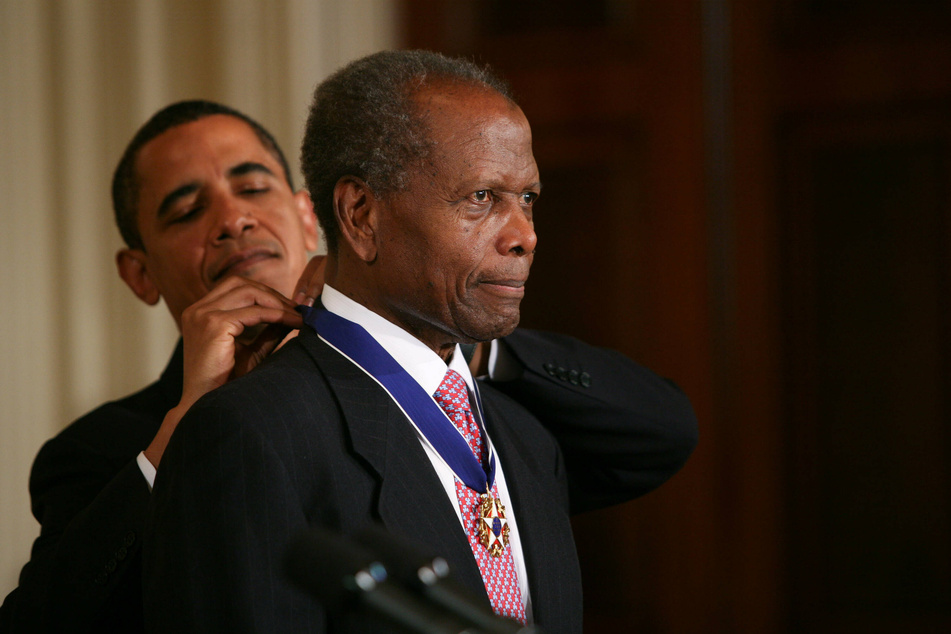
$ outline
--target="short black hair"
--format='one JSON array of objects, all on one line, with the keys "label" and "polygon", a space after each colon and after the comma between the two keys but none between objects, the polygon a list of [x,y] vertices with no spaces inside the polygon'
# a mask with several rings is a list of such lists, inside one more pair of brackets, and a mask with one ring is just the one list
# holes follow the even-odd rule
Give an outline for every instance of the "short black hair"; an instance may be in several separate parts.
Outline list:
[{"label": "short black hair", "polygon": [[158,111],[139,129],[126,148],[115,170],[112,182],[112,198],[116,224],[124,241],[129,248],[144,249],[137,222],[138,183],[135,165],[140,150],[148,143],[169,129],[214,115],[226,115],[242,120],[250,126],[266,150],[270,152],[281,165],[290,188],[294,190],[291,173],[284,154],[273,136],[260,124],[250,117],[230,107],[207,100],[187,100],[174,103]]},{"label": "short black hair", "polygon": [[413,97],[426,86],[441,80],[477,85],[497,92],[514,103],[509,87],[487,67],[481,67],[467,60],[428,51],[380,51],[350,63],[317,86],[309,113],[301,149],[301,165],[330,253],[336,253],[339,232],[333,212],[333,192],[337,182],[344,176],[354,176],[362,179],[378,195],[400,190],[407,185],[407,166],[429,153],[431,142],[426,124],[413,102]]}]

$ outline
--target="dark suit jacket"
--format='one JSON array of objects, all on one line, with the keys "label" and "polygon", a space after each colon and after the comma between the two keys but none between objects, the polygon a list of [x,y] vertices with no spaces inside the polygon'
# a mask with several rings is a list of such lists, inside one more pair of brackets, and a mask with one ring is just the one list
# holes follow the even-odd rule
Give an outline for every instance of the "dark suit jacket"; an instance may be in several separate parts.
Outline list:
[{"label": "dark suit jacket", "polygon": [[150,443],[168,410],[179,402],[182,389],[182,347],[181,340],[160,379],[137,393],[102,406],[80,418],[43,446],[33,465],[30,481],[33,514],[41,524],[41,532],[33,546],[31,559],[22,569],[18,588],[7,596],[0,611],[0,632],[134,632],[142,630],[141,584],[141,539],[150,495],[146,482],[134,459]]},{"label": "dark suit jacket", "polygon": [[[488,602],[482,581],[453,507],[407,421],[385,393],[363,373],[305,328],[298,337],[254,372],[202,398],[184,418],[165,453],[153,495],[153,514],[144,554],[145,621],[149,632],[380,631],[358,614],[328,617],[312,599],[289,584],[282,575],[282,559],[290,538],[311,524],[348,533],[380,521],[392,532],[446,557],[457,580]],[[567,454],[584,475],[569,478],[560,446],[536,417],[491,385],[481,390],[488,428],[504,468],[519,527],[536,622],[550,632],[578,632],[582,622],[580,575],[568,518],[569,512],[627,499],[659,484],[682,465],[696,441],[696,425],[688,404],[676,389],[614,353],[592,349],[567,338],[559,340],[539,369],[528,370],[540,384],[523,381],[523,397],[552,391],[543,383],[564,382],[578,390],[557,389],[564,401],[538,406],[560,408],[557,427],[574,446]],[[519,352],[519,340],[512,343],[517,355],[531,356],[533,344],[546,341],[542,335],[524,333],[526,348]],[[641,396],[650,404],[643,419],[637,413]],[[572,414],[581,410],[594,414],[572,422]],[[663,411],[664,400],[674,401],[673,414]]]},{"label": "dark suit jacket", "polygon": [[[44,446],[34,464],[30,484],[34,514],[43,526],[30,560],[21,573],[20,586],[8,596],[0,609],[0,632],[143,632],[141,600],[141,539],[149,493],[134,458],[151,441],[167,411],[179,402],[182,384],[182,349],[180,341],[160,379],[134,395],[103,405],[76,421]],[[587,472],[593,480],[587,488],[608,494],[616,481],[609,464],[613,444],[585,446],[592,438],[574,431],[578,422],[610,428],[621,423],[643,435],[637,472],[626,473],[625,491],[645,492],[660,484],[683,463],[695,443],[696,423],[686,397],[670,383],[627,361],[617,361],[625,369],[617,375],[602,372],[585,386],[581,378],[612,353],[592,350],[570,338],[518,330],[504,340],[525,369],[519,379],[494,384],[534,411],[558,436],[568,464],[580,480],[587,452],[601,452],[606,469]],[[574,511],[613,501],[573,495]],[[590,363],[593,354],[599,363]]]}]

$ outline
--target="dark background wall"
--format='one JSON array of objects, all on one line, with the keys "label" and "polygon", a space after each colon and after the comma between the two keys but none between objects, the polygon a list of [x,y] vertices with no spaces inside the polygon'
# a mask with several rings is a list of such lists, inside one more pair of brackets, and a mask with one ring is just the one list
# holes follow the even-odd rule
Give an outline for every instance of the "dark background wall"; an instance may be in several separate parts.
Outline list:
[{"label": "dark background wall", "polygon": [[687,467],[666,486],[640,500],[574,520],[585,578],[587,631],[688,632],[951,632],[951,445],[948,404],[951,347],[951,2],[935,0],[484,0],[403,0],[403,45],[467,55],[491,64],[510,80],[533,127],[535,150],[545,187],[536,218],[540,247],[523,312],[525,326],[563,331],[618,348],[676,381],[690,394],[701,421],[701,444]]}]

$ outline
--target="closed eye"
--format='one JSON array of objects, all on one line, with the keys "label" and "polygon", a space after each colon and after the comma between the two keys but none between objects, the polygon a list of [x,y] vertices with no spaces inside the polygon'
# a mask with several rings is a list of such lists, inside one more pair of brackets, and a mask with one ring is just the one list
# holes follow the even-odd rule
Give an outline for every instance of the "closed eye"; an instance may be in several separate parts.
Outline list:
[{"label": "closed eye", "polygon": [[169,221],[169,224],[175,224],[187,222],[195,218],[203,208],[203,205],[193,205],[195,206],[188,207],[179,212],[174,214]]}]

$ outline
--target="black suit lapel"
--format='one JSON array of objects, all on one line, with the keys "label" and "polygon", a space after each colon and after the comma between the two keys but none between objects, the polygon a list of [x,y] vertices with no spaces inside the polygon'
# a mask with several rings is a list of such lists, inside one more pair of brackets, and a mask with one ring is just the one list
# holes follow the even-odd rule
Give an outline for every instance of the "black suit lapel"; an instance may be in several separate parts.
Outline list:
[{"label": "black suit lapel", "polygon": [[581,595],[580,572],[567,510],[560,498],[561,491],[551,489],[559,486],[556,478],[545,475],[543,480],[539,480],[539,470],[531,468],[527,460],[539,449],[528,445],[511,431],[517,417],[526,415],[519,411],[500,410],[491,398],[483,398],[487,428],[499,455],[518,525],[522,550],[528,574],[535,622],[558,631],[581,631],[580,599]]},{"label": "black suit lapel", "polygon": [[300,333],[301,342],[322,371],[336,396],[351,439],[353,452],[362,457],[380,480],[380,488],[377,509],[379,518],[391,533],[416,544],[425,551],[444,557],[449,564],[452,575],[457,581],[488,600],[480,573],[455,511],[417,437],[414,429],[386,392],[359,368],[321,340],[311,329],[305,327]]}]

